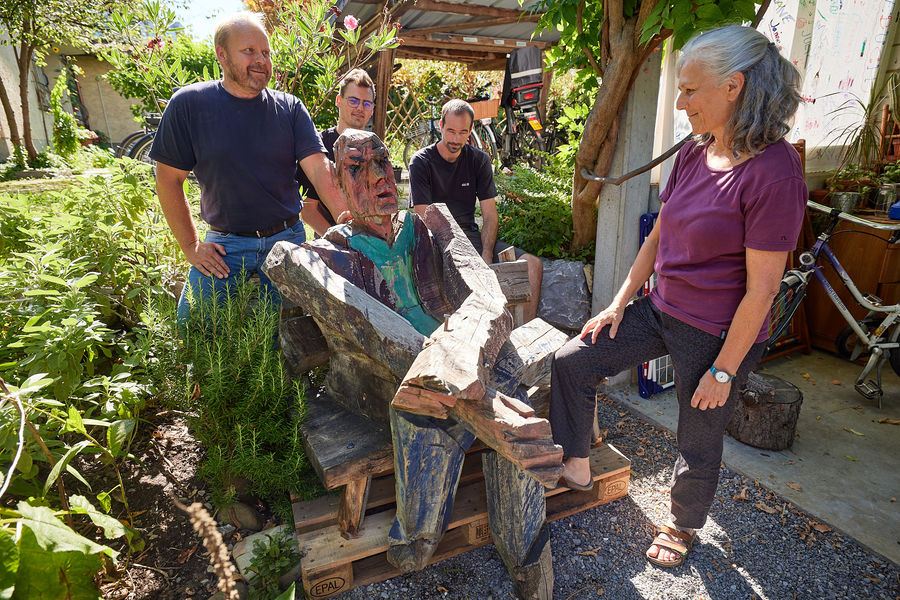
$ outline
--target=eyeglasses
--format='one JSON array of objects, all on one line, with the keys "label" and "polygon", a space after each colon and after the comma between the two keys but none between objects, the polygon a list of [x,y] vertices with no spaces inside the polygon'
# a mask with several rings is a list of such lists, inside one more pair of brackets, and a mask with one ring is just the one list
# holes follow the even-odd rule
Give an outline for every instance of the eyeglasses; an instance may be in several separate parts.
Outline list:
[{"label": "eyeglasses", "polygon": [[362,103],[363,108],[366,110],[371,110],[374,106],[374,101],[362,100],[359,98],[350,96],[352,97],[346,97],[347,101],[352,108],[356,108]]}]

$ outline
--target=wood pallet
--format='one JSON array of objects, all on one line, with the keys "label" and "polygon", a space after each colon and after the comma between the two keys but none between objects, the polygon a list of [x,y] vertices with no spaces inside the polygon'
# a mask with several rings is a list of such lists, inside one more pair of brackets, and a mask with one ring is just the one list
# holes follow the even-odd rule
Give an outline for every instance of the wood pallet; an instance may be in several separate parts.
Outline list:
[{"label": "wood pallet", "polygon": [[[394,518],[394,479],[391,473],[372,479],[366,506],[366,515],[359,537],[346,540],[338,525],[339,496],[332,495],[305,502],[294,502],[293,511],[301,560],[301,578],[306,595],[314,599],[327,598],[355,587],[385,580],[400,574],[384,557],[388,546],[388,534]],[[431,564],[492,542],[488,520],[481,457],[482,449],[467,454],[448,529],[429,563]],[[623,497],[627,494],[630,477],[630,461],[611,445],[600,444],[591,449],[591,470],[594,475],[594,489],[590,492],[579,492],[564,488],[546,491],[547,521],[553,521]]]}]

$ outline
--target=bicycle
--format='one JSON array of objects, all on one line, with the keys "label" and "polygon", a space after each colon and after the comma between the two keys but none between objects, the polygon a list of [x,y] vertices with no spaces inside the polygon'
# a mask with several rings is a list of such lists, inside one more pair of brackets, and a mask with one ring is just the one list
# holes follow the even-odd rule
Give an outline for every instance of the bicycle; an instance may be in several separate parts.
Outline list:
[{"label": "bicycle", "polygon": [[127,156],[131,156],[132,151],[140,141],[150,135],[151,142],[161,119],[161,113],[145,113],[142,115],[143,123],[143,128],[128,135],[122,141],[117,147],[114,153],[117,159]]},{"label": "bicycle", "polygon": [[[888,241],[889,245],[900,243],[900,224],[890,225],[872,222],[808,200],[808,207],[829,214],[828,223],[812,247],[799,255],[799,267],[786,271],[773,304],[773,314],[767,346],[771,349],[786,330],[805,296],[807,288],[813,275],[823,286],[830,300],[848,323],[848,327],[837,336],[836,343],[838,354],[853,361],[868,353],[869,358],[854,384],[854,389],[868,400],[877,399],[878,407],[882,407],[883,394],[881,372],[884,363],[888,362],[894,371],[900,376],[900,304],[885,305],[875,296],[862,294],[836,258],[828,244],[840,220],[845,220],[875,229],[894,232]],[[818,262],[823,254],[857,303],[870,312],[861,320],[856,320],[824,276]],[[867,380],[874,370],[876,375],[875,381]]]},{"label": "bicycle", "polygon": [[543,136],[543,125],[536,103],[532,105],[524,105],[503,106],[506,119],[499,136],[501,141],[500,160],[502,166],[509,168],[516,164],[524,163],[537,170],[541,170],[544,164],[546,148]]}]

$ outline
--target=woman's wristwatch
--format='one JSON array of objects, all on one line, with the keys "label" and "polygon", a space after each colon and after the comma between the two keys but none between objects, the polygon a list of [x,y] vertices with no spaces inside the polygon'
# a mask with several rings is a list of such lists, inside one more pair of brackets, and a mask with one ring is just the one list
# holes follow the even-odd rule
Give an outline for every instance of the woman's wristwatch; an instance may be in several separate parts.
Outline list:
[{"label": "woman's wristwatch", "polygon": [[734,377],[734,375],[720,369],[718,369],[714,366],[710,366],[710,371],[718,383],[727,383],[731,382]]}]

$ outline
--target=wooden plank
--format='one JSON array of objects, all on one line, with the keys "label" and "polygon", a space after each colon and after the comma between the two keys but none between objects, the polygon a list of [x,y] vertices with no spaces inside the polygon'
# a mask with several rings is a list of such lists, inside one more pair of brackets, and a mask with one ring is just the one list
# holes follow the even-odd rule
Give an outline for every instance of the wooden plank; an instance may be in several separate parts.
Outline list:
[{"label": "wooden plank", "polygon": [[518,18],[528,14],[528,11],[510,9],[479,5],[463,2],[451,2],[443,0],[416,0],[414,10],[448,13],[453,14],[462,14],[472,16],[497,18],[514,17]]},{"label": "wooden plank", "polygon": [[403,44],[412,47],[428,47],[462,49],[482,49],[488,51],[499,49],[504,49],[508,51],[527,46],[534,46],[543,50],[555,44],[551,42],[545,42],[528,39],[518,39],[499,36],[477,35],[442,33],[427,34],[423,35],[415,33],[414,30],[408,30],[402,33]]},{"label": "wooden plank", "polygon": [[488,27],[504,25],[522,22],[536,22],[540,19],[541,13],[527,13],[522,15],[472,21],[464,21],[423,28],[415,28],[405,29],[406,33],[421,36],[434,33],[463,30],[473,30]]},{"label": "wooden plank", "polygon": [[488,266],[496,275],[501,289],[506,298],[508,303],[513,304],[527,303],[530,300],[531,290],[528,274],[528,263],[523,259],[507,262],[493,263]]},{"label": "wooden plank", "polygon": [[488,384],[501,392],[510,395],[515,394],[517,387],[521,385],[527,387],[549,385],[553,354],[569,340],[567,335],[539,318],[535,319],[514,329],[508,341],[500,350]]},{"label": "wooden plank", "polygon": [[310,597],[317,600],[331,597],[355,587],[353,568],[349,562],[331,567],[313,575],[302,573],[301,578],[304,589]]},{"label": "wooden plank", "polygon": [[[382,510],[366,517],[366,527],[359,538],[348,540],[343,538],[338,527],[334,525],[298,532],[298,547],[301,552],[301,567],[304,585],[309,594],[311,590],[328,595],[312,596],[322,598],[359,586],[381,581],[399,575],[399,571],[386,562],[387,536],[393,521],[394,513],[390,510]],[[591,469],[596,483],[593,492],[576,492],[564,487],[546,491],[547,520],[552,521],[625,496],[630,478],[630,461],[611,445],[603,445],[591,449]],[[488,515],[484,480],[471,478],[465,485],[460,484],[448,529],[430,560],[432,564],[490,542],[489,528],[484,527]],[[474,465],[481,464],[480,453],[473,453],[467,459]],[[338,577],[349,583],[339,588],[333,577]],[[307,515],[316,512],[299,510],[295,506],[295,514]],[[352,575],[347,574],[346,565],[352,565]],[[376,494],[374,482],[370,500]],[[314,515],[313,520],[321,521],[321,517]],[[392,481],[392,477],[385,477],[384,481]]]},{"label": "wooden plank", "polygon": [[306,417],[301,429],[307,456],[326,488],[330,490],[367,476],[389,470],[393,464],[393,451],[390,433],[386,426],[350,411],[326,397],[320,396],[306,401]]}]

